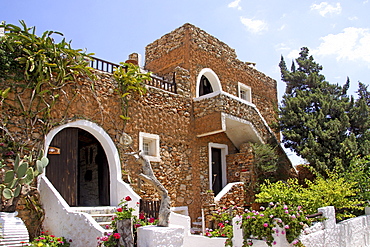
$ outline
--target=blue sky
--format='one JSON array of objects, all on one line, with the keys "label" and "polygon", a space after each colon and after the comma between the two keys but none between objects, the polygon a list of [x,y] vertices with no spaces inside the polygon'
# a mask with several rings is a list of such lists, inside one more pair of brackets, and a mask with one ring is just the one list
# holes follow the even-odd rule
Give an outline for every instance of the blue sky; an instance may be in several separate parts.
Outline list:
[{"label": "blue sky", "polygon": [[256,68],[278,81],[279,98],[284,94],[285,84],[281,82],[278,65],[281,55],[284,56],[289,67],[292,59],[296,58],[301,47],[307,46],[317,62],[324,66],[323,74],[329,82],[343,84],[348,76],[351,81],[350,93],[354,95],[359,81],[370,85],[370,0],[321,1],[309,0],[302,1],[246,0],[159,0],[155,1],[145,0],[128,1],[124,0],[70,0],[58,1],[36,0],[15,0],[11,1],[2,1],[0,9],[0,19],[13,24],[18,24],[18,20],[25,20],[28,26],[36,26],[39,34],[46,30],[62,31],[67,40],[72,40],[72,48],[82,48],[102,59],[117,63],[126,60],[128,55],[133,52],[144,54],[146,45],[187,22],[195,25],[234,48],[240,60],[258,63]]}]

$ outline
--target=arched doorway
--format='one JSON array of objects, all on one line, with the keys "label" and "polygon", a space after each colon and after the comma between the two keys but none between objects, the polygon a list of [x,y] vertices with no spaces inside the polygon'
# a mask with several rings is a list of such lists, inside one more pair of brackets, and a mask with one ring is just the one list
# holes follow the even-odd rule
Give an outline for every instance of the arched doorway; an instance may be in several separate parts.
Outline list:
[{"label": "arched doorway", "polygon": [[70,127],[61,130],[54,136],[50,144],[49,149],[56,148],[59,152],[49,152],[47,156],[50,162],[46,170],[46,176],[70,206],[101,206],[110,205],[110,181],[108,160],[105,152],[100,142],[89,132],[80,128]]}]

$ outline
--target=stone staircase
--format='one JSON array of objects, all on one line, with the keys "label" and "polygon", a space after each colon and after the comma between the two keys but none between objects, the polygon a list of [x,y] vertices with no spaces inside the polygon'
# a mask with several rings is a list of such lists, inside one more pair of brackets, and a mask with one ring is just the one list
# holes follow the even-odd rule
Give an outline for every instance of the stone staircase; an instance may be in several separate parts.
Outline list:
[{"label": "stone staircase", "polygon": [[192,222],[192,226],[190,230],[191,234],[198,235],[202,235],[202,217],[198,217],[197,220],[198,221]]},{"label": "stone staircase", "polygon": [[107,232],[112,232],[112,230],[110,227],[110,225],[112,221],[112,217],[115,217],[116,207],[106,206],[100,206],[98,207],[73,207],[72,209],[76,212],[81,212],[88,213],[103,229]]}]

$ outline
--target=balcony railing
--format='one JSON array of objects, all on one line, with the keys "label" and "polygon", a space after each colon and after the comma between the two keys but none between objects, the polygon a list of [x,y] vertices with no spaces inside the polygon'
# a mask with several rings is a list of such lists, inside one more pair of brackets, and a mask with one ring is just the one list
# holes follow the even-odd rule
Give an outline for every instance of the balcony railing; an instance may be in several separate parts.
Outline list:
[{"label": "balcony railing", "polygon": [[[151,76],[152,80],[150,81],[145,81],[146,84],[169,92],[176,93],[177,93],[177,88],[175,80],[175,75],[173,78],[173,82],[169,82],[157,77]],[[115,68],[119,67],[120,65],[109,62],[98,58],[92,57],[91,56],[92,60],[90,62],[90,67],[94,69],[110,73],[114,72]]]}]

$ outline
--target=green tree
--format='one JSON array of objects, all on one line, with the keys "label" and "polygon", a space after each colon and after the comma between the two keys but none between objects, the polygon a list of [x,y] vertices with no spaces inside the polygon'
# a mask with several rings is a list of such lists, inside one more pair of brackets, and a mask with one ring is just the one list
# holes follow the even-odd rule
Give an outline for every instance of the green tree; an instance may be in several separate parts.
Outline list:
[{"label": "green tree", "polygon": [[287,85],[280,109],[280,126],[283,136],[283,140],[285,147],[289,148],[305,159],[314,167],[318,170],[323,173],[325,169],[331,170],[338,165],[345,167],[349,166],[351,160],[358,155],[366,155],[368,151],[367,147],[369,143],[368,125],[369,121],[367,118],[369,111],[369,94],[365,86],[362,84],[359,91],[360,99],[356,101],[347,95],[347,91],[349,87],[349,78],[343,87],[336,84],[330,84],[321,73],[322,66],[315,62],[312,56],[309,56],[309,48],[303,47],[298,58],[293,63],[291,70],[287,69],[283,56],[279,65],[281,71],[282,79]]}]

